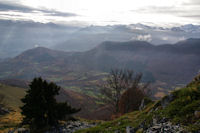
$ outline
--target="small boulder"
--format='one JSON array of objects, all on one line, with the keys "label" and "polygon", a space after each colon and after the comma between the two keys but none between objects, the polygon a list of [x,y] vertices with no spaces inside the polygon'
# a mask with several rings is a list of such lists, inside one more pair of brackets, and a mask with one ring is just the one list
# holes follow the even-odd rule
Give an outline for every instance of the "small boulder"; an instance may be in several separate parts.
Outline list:
[{"label": "small boulder", "polygon": [[194,114],[196,118],[200,118],[200,111],[195,111]]},{"label": "small boulder", "polygon": [[149,98],[145,97],[141,102],[140,106],[139,107],[140,112],[142,110],[146,107],[146,105],[152,102],[153,101]]},{"label": "small boulder", "polygon": [[134,128],[133,128],[129,126],[127,126],[126,129],[126,133],[135,133],[135,132]]},{"label": "small boulder", "polygon": [[174,96],[171,92],[171,94],[165,97],[161,100],[161,106],[164,108],[172,101],[174,100]]},{"label": "small boulder", "polygon": [[24,128],[18,128],[17,131],[17,133],[29,133],[29,130],[28,130]]}]

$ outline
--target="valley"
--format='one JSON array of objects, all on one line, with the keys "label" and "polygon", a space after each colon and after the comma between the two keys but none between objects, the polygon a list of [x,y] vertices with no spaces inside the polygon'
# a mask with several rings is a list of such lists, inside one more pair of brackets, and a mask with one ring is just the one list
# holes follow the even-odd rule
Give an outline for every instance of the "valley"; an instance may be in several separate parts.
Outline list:
[{"label": "valley", "polygon": [[[200,39],[189,39],[172,45],[168,44],[164,45],[156,46],[144,41],[120,42],[104,42],[95,48],[85,52],[67,52],[52,50],[44,47],[40,47],[28,50],[15,57],[2,62],[0,68],[0,79],[19,79],[29,81],[35,77],[39,77],[40,76],[50,81],[52,81],[63,87],[63,89],[70,90],[85,94],[92,97],[97,98],[98,92],[99,94],[97,85],[105,81],[107,73],[113,68],[122,68],[131,69],[136,72],[143,72],[143,82],[151,82],[154,94],[158,96],[160,94],[167,94],[169,91],[182,86],[191,80],[192,77],[197,74],[200,68],[200,58],[199,54],[200,46],[199,48]],[[159,90],[164,90],[157,94],[156,94]]]},{"label": "valley", "polygon": [[116,0],[49,0],[0,0],[0,133],[200,133],[200,14],[200,4],[199,0],[170,0],[166,1],[156,0]]}]

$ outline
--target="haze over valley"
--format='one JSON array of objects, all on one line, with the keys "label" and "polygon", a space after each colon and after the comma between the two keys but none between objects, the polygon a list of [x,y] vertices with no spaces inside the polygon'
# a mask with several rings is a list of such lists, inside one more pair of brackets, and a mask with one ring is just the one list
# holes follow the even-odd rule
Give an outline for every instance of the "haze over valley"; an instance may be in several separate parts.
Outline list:
[{"label": "haze over valley", "polygon": [[33,0],[0,0],[0,133],[19,132],[23,131],[27,133],[55,133],[59,131],[61,133],[100,133],[104,132],[113,133],[131,133],[140,132],[144,133],[161,132],[192,132],[196,133],[200,131],[200,57],[200,2],[197,0],[143,0],[137,1],[131,0],[119,1],[111,0],[108,1],[104,0],[99,1],[93,0]]}]

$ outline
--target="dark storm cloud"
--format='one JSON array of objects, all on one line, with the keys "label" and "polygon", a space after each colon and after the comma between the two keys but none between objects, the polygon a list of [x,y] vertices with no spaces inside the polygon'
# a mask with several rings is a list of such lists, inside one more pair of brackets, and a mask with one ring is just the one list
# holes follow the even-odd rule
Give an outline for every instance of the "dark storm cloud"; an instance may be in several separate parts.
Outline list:
[{"label": "dark storm cloud", "polygon": [[43,9],[33,8],[26,6],[25,6],[18,4],[14,3],[10,3],[0,2],[0,11],[12,11],[25,13],[29,13],[40,12],[44,14],[46,16],[53,16],[68,17],[77,16],[77,14],[71,13],[62,12],[53,10]]}]

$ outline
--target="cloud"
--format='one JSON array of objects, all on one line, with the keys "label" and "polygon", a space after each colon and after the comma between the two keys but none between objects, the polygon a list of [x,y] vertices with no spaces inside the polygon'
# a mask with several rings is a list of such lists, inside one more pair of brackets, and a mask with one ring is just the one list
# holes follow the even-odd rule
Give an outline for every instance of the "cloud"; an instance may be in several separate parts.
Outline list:
[{"label": "cloud", "polygon": [[182,4],[167,6],[149,6],[133,10],[131,10],[132,12],[146,14],[152,14],[165,15],[169,15],[177,17],[196,19],[199,19],[200,21],[200,14],[199,16],[200,8],[200,1],[198,0],[189,0],[191,1],[180,3]]},{"label": "cloud", "polygon": [[33,46],[36,48],[40,46],[37,44]]},{"label": "cloud", "polygon": [[150,42],[152,41],[152,36],[149,34],[145,35],[139,35],[135,37],[132,37],[131,40],[145,41]]},{"label": "cloud", "polygon": [[191,18],[199,20],[200,19],[200,15],[198,14],[194,15],[183,15],[180,17]]},{"label": "cloud", "polygon": [[71,13],[61,12],[53,10],[46,10],[38,9],[38,11],[40,11],[44,13],[46,13],[46,15],[51,16],[57,16],[66,17],[75,16],[79,16],[77,14]]},{"label": "cloud", "polygon": [[11,11],[25,13],[41,13],[45,16],[52,16],[65,17],[69,17],[78,16],[77,14],[65,12],[62,12],[54,10],[44,9],[34,8],[22,5],[15,3],[11,3],[1,2],[0,0],[0,11]]},{"label": "cloud", "polygon": [[[145,23],[149,22],[162,25],[169,24],[187,24],[191,23],[195,24],[200,23],[200,14],[199,16],[200,8],[200,0],[170,0],[164,1],[156,0],[150,1],[146,0],[142,0],[138,1],[128,0],[125,3],[123,0],[119,0],[116,2],[113,0],[108,1],[104,0],[97,2],[93,2],[90,0],[81,1],[79,0],[49,0],[41,0],[30,1],[22,0],[0,0],[0,13],[3,14],[4,12],[4,16],[0,16],[1,20],[7,17],[9,19],[21,19],[17,17],[15,18],[10,15],[5,17],[5,13],[23,15],[25,19],[30,19],[36,21],[45,22],[49,20],[54,20],[51,22],[60,21],[66,22],[73,21],[81,21],[92,24],[108,25],[117,24]],[[115,2],[115,6],[113,6],[113,2]],[[38,8],[40,7],[46,7],[44,8]],[[54,8],[56,10],[50,10]],[[122,8],[122,3],[124,5]]]},{"label": "cloud", "polygon": [[4,2],[0,2],[0,11],[11,11],[26,12],[31,12],[35,9],[29,7],[17,4],[6,3]]},{"label": "cloud", "polygon": [[183,36],[184,37],[181,37],[177,40],[182,41],[187,39]]},{"label": "cloud", "polygon": [[184,12],[184,9],[180,9],[170,6],[149,6],[147,7],[140,8],[138,9],[132,10],[132,12],[147,13],[147,14],[152,13],[156,13],[161,14],[165,13],[163,14],[167,13],[171,13],[169,14],[173,13],[177,13]]},{"label": "cloud", "polygon": [[[149,6],[149,7],[137,9],[136,10],[132,10],[133,12],[137,12],[151,14],[149,13],[164,14],[169,14],[173,15],[174,14],[178,16],[183,15],[192,14],[196,13],[197,15],[200,11],[200,8],[194,7],[192,8],[193,7],[189,8],[182,7],[166,6]],[[200,7],[200,5],[198,6]]]},{"label": "cloud", "polygon": [[162,37],[162,40],[166,41],[170,38],[167,37]]},{"label": "cloud", "polygon": [[183,2],[182,5],[189,5],[196,6],[200,5],[200,1],[198,0],[189,0],[191,1]]}]

